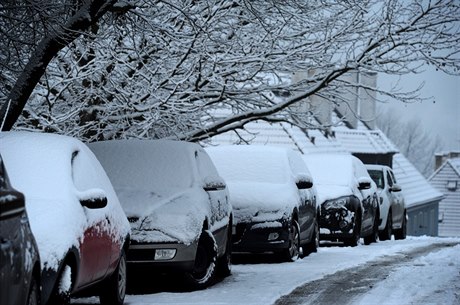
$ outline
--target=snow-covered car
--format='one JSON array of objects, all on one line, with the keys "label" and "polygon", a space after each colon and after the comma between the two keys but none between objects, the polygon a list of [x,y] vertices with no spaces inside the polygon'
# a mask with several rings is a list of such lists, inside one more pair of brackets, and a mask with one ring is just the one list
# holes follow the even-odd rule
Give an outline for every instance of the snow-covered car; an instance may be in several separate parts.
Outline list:
[{"label": "snow-covered car", "polygon": [[318,194],[318,201],[321,207],[320,226],[320,239],[335,241],[339,240],[350,246],[356,246],[362,236],[366,245],[378,240],[379,211],[376,185],[369,175],[363,163],[357,158],[349,154],[308,154],[303,157],[309,168],[315,182]]},{"label": "snow-covered car", "polygon": [[194,289],[204,288],[214,283],[216,275],[227,276],[231,274],[231,245],[232,211],[226,186],[205,150],[197,144],[183,141],[161,140],[112,140],[88,144],[103,165],[112,182],[130,222],[132,231],[130,250],[128,254],[128,268],[134,271],[139,269],[165,273],[178,272],[185,274],[186,282]]},{"label": "snow-covered car", "polygon": [[235,231],[233,235],[233,252],[273,252],[280,255],[284,260],[292,261],[305,254],[316,251],[319,243],[318,209],[316,203],[316,192],[308,169],[299,152],[279,147],[244,145],[208,147],[206,149],[218,170],[228,185],[235,218]]},{"label": "snow-covered car", "polygon": [[70,297],[82,294],[98,295],[102,304],[123,305],[126,288],[126,254],[129,244],[130,226],[108,177],[94,155],[85,144],[78,140],[70,137],[52,134],[25,132],[1,132],[0,137],[0,151],[8,168],[11,183],[24,193],[31,227],[37,242],[41,261],[42,304],[69,304]]},{"label": "snow-covered car", "polygon": [[31,305],[35,305],[40,304],[40,261],[38,249],[35,239],[31,230],[27,213],[25,207],[25,201],[24,194],[13,188],[9,180],[7,170],[0,154],[0,304]]},{"label": "snow-covered car", "polygon": [[402,193],[401,188],[397,183],[393,172],[390,167],[383,165],[374,165],[368,164],[366,167],[371,177],[377,185],[380,205],[379,240],[389,240],[394,233],[395,239],[406,239],[407,216],[404,197]]}]

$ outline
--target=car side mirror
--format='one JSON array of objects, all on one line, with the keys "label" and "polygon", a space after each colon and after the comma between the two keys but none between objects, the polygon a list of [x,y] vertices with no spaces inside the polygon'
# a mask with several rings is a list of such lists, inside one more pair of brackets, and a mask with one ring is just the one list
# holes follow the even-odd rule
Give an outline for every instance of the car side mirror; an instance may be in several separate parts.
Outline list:
[{"label": "car side mirror", "polygon": [[17,216],[21,214],[25,211],[25,201],[24,196],[21,192],[13,191],[0,191],[0,219],[4,219]]},{"label": "car side mirror", "polygon": [[204,179],[203,188],[206,192],[213,191],[224,190],[226,187],[225,181],[220,177],[216,176],[208,176]]},{"label": "car side mirror", "polygon": [[400,192],[402,190],[400,186],[398,184],[394,184],[390,189],[391,192]]},{"label": "car side mirror", "polygon": [[371,187],[371,183],[372,183],[370,178],[362,177],[358,179],[358,189],[361,190],[370,189]]},{"label": "car side mirror", "polygon": [[313,183],[311,181],[307,181],[301,180],[297,182],[296,185],[298,189],[309,189],[313,187]]},{"label": "car side mirror", "polygon": [[106,207],[108,202],[106,195],[104,191],[100,189],[94,189],[83,192],[81,192],[77,195],[79,195],[79,200],[81,205],[87,208],[92,209],[98,209]]},{"label": "car side mirror", "polygon": [[311,178],[307,176],[302,176],[304,175],[297,177],[296,181],[296,185],[299,190],[302,189],[308,189],[313,187],[313,183]]}]

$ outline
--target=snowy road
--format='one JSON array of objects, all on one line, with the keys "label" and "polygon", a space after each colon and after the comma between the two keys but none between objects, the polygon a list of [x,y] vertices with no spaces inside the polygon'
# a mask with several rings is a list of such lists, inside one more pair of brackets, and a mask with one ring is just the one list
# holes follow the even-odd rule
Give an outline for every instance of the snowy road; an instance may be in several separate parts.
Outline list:
[{"label": "snowy road", "polygon": [[[338,272],[316,281],[310,282],[298,287],[289,294],[280,298],[274,305],[308,305],[312,304],[331,305],[356,304],[358,303],[367,304],[401,304],[401,299],[395,299],[389,301],[389,296],[394,294],[402,286],[404,290],[408,288],[406,282],[409,277],[400,277],[395,281],[391,279],[391,289],[382,289],[383,286],[389,286],[387,280],[391,273],[392,277],[397,273],[401,273],[401,268],[405,268],[422,270],[427,265],[424,263],[420,263],[418,258],[425,256],[430,253],[439,251],[441,249],[451,247],[455,245],[451,243],[433,244],[392,255],[386,256],[360,266]],[[436,296],[436,294],[445,292],[444,288],[440,289],[438,281],[433,287],[436,289],[418,291],[419,296],[416,304],[436,304],[436,300],[441,304],[451,304],[446,302],[446,295],[443,295],[442,300]],[[458,290],[457,300],[452,299],[452,304],[460,304],[460,290]],[[423,299],[429,296],[435,296],[429,303],[424,303]],[[383,293],[375,295],[374,287],[378,286]],[[460,272],[456,280],[460,279]],[[409,303],[414,303],[412,299]],[[414,266],[418,268],[409,268]],[[421,280],[416,278],[416,281]]]},{"label": "snowy road", "polygon": [[[335,246],[330,247],[322,246],[318,252],[293,263],[276,263],[268,257],[259,257],[263,262],[253,262],[254,258],[242,259],[232,267],[234,274],[204,291],[182,292],[174,287],[174,281],[127,295],[125,301],[126,305],[170,304],[231,305],[235,304],[256,305],[274,304],[282,297],[291,293],[297,287],[304,285],[306,291],[310,290],[312,294],[295,298],[295,302],[278,304],[353,304],[361,305],[374,304],[441,304],[446,305],[460,304],[460,238],[411,237],[401,241],[391,240],[365,246],[361,244],[354,248]],[[90,304],[99,303],[97,298],[75,300],[74,304]]]}]

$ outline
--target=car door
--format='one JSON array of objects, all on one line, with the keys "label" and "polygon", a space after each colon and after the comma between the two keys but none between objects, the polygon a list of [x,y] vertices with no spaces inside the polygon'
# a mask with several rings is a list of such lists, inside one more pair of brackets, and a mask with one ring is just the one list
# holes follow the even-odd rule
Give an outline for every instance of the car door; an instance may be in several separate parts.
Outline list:
[{"label": "car door", "polygon": [[25,298],[23,293],[27,291],[30,272],[26,272],[25,262],[30,262],[31,257],[26,257],[26,244],[24,227],[24,221],[27,221],[25,211],[24,195],[11,187],[1,157],[0,158],[0,259],[0,304],[15,304],[21,302],[21,298]]},{"label": "car door", "polygon": [[[85,204],[83,197],[77,198],[86,216],[87,225],[83,232],[84,236],[81,240],[80,247],[80,268],[77,281],[77,286],[84,285],[104,277],[108,269],[112,259],[112,239],[108,230],[110,221],[105,214],[104,208],[90,206]],[[96,192],[98,186],[95,181],[98,175],[94,166],[89,158],[84,151],[74,151],[72,158],[72,177],[77,193],[82,194],[89,192]]]},{"label": "car door", "polygon": [[[210,214],[211,227],[224,220],[228,220],[231,208],[228,198],[228,192],[225,184],[223,180],[219,175],[212,161],[205,151],[200,149],[195,151],[195,156],[194,156],[199,175],[199,179],[202,183],[204,191],[207,193],[209,200],[211,215]],[[220,226],[214,233],[216,241],[220,249],[223,249],[228,236],[226,226]]]},{"label": "car door", "polygon": [[[396,180],[392,171],[388,171],[387,174],[387,178],[389,186],[389,191],[391,199],[391,205],[393,213],[392,214],[392,219],[394,224],[401,224],[402,221],[404,216],[404,198],[401,191],[397,185]],[[398,187],[398,189],[395,188]]]},{"label": "car door", "polygon": [[298,217],[300,230],[300,237],[302,242],[309,239],[315,223],[316,215],[316,194],[312,186],[312,180],[311,175],[305,163],[297,152],[293,151],[289,151],[288,154],[289,167],[295,180],[293,186],[297,188],[299,195],[299,213]]}]

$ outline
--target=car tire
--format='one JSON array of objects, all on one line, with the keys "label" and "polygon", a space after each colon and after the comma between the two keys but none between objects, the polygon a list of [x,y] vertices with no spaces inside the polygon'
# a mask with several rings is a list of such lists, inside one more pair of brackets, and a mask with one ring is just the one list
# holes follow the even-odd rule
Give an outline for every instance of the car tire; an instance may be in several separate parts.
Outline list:
[{"label": "car tire", "polygon": [[320,237],[319,228],[318,219],[315,219],[314,230],[313,234],[312,232],[312,237],[310,242],[304,247],[304,251],[302,254],[302,256],[306,256],[317,251],[319,247],[319,243]]},{"label": "car tire", "polygon": [[384,241],[387,240],[391,240],[392,232],[392,214],[390,210],[387,217],[387,221],[384,230],[383,230],[379,232],[379,236],[380,240]]},{"label": "car tire", "polygon": [[217,246],[211,232],[207,231],[203,231],[200,237],[197,248],[194,267],[192,271],[185,274],[185,279],[188,284],[192,289],[196,290],[203,289],[211,285],[215,278],[216,272],[217,250]]},{"label": "car tire", "polygon": [[379,240],[379,236],[378,223],[379,215],[375,215],[373,229],[371,234],[365,237],[364,238],[364,244],[367,245],[378,241]]},{"label": "car tire", "polygon": [[232,264],[231,260],[232,252],[232,227],[231,223],[229,223],[228,228],[227,240],[226,247],[224,255],[217,260],[217,275],[221,276],[222,277],[226,277],[231,275]]},{"label": "car tire", "polygon": [[361,229],[361,223],[362,215],[360,210],[357,211],[358,216],[355,220],[352,236],[351,237],[344,240],[344,243],[346,246],[355,247],[358,245],[360,237]]},{"label": "car tire", "polygon": [[394,235],[396,240],[402,240],[406,238],[407,232],[407,225],[406,216],[404,213],[403,219],[402,226],[400,229],[396,230],[395,231]]},{"label": "car tire", "polygon": [[289,230],[289,243],[288,248],[284,249],[282,252],[282,256],[283,260],[290,262],[296,261],[299,258],[300,254],[300,231],[298,222],[296,220],[292,220],[288,230]]},{"label": "car tire", "polygon": [[70,265],[66,263],[61,269],[56,281],[55,286],[49,300],[47,304],[52,305],[65,305],[70,304],[70,294],[72,287],[73,283],[72,274],[72,269]]},{"label": "car tire", "polygon": [[32,277],[29,289],[29,291],[26,304],[29,305],[36,305],[40,304],[40,299],[39,288],[37,280],[36,281],[35,277]]},{"label": "car tire", "polygon": [[101,304],[108,305],[123,305],[126,293],[127,277],[127,273],[126,254],[124,250],[122,250],[117,268],[109,278],[105,280],[99,296]]}]

